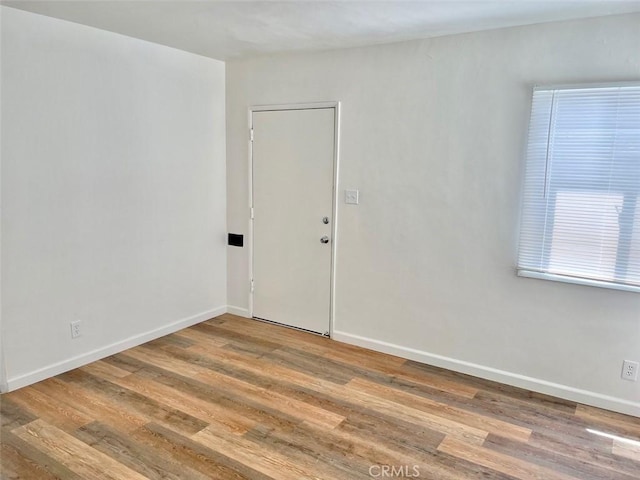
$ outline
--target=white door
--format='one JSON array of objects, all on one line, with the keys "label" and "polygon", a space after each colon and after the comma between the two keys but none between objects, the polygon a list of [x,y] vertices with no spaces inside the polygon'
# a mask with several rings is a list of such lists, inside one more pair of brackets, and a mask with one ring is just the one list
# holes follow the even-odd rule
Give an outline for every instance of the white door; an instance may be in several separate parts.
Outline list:
[{"label": "white door", "polygon": [[323,334],[328,333],[330,323],[333,214],[333,202],[335,123],[335,107],[309,109],[257,111],[252,112],[253,144],[252,148],[254,221],[253,226],[253,316],[259,318]]}]

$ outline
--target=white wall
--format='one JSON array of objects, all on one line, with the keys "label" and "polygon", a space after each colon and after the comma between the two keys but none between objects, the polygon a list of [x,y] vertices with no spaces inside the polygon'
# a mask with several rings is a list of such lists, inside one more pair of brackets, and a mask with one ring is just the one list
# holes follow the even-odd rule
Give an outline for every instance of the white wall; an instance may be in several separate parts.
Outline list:
[{"label": "white wall", "polygon": [[[2,7],[2,144],[1,148],[2,250],[2,353],[5,358],[10,390],[226,311],[225,104],[224,63],[135,39],[55,19]],[[83,336],[72,341],[69,321],[82,320]]]},{"label": "white wall", "polygon": [[[230,231],[248,233],[248,153],[247,110],[250,105],[340,100],[342,105],[340,200],[346,187],[361,189],[360,206],[339,205],[335,311],[335,338],[493,379],[640,416],[640,384],[620,380],[622,359],[640,360],[640,294],[515,277],[521,183],[531,91],[534,84],[640,80],[640,15],[629,15],[507,29],[365,48],[307,54],[280,55],[227,63],[227,159],[228,223]],[[239,313],[248,308],[248,249],[230,249],[228,277],[229,302]]]}]

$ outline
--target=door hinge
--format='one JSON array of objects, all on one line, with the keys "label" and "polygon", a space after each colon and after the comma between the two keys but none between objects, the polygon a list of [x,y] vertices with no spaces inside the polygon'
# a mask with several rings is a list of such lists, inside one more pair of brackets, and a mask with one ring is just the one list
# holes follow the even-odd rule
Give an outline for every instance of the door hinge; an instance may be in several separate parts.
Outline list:
[{"label": "door hinge", "polygon": [[254,131],[252,127],[250,130],[250,141],[253,142],[254,140]]},{"label": "door hinge", "polygon": [[250,282],[250,292],[253,293],[254,293],[254,282],[253,278]]},{"label": "door hinge", "polygon": [[250,219],[254,219],[254,207],[250,207]]}]

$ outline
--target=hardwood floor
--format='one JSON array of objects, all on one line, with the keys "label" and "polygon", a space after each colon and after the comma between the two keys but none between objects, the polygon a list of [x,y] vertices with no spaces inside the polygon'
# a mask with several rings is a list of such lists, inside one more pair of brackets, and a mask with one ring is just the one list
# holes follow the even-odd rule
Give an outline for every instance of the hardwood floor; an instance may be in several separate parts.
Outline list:
[{"label": "hardwood floor", "polygon": [[223,315],[175,334],[2,396],[2,479],[191,479],[326,479],[417,478],[438,480],[461,479],[536,479],[623,480],[640,479],[640,419],[617,414],[459,374],[340,343],[324,338],[231,315]]}]

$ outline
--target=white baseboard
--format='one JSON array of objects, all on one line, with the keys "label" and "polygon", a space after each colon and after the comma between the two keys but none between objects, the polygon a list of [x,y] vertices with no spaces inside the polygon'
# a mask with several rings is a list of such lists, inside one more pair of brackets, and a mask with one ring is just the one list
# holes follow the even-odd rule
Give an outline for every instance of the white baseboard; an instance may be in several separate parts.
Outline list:
[{"label": "white baseboard", "polygon": [[202,322],[227,312],[227,307],[223,306],[191,316],[161,327],[91,351],[81,355],[62,361],[32,372],[8,379],[4,392],[15,390],[79,367],[131,348]]},{"label": "white baseboard", "polygon": [[458,372],[549,395],[584,404],[638,417],[640,417],[640,403],[626,400],[547,381],[468,362],[393,344],[340,331],[334,331],[332,337],[335,340],[408,359]]},{"label": "white baseboard", "polygon": [[248,309],[232,306],[228,305],[230,306],[227,306],[227,313],[228,313],[246,318],[251,318],[251,316]]},{"label": "white baseboard", "polygon": [[0,337],[0,393],[8,392],[8,387],[6,379],[7,377],[5,364],[4,357],[4,345]]}]

